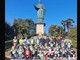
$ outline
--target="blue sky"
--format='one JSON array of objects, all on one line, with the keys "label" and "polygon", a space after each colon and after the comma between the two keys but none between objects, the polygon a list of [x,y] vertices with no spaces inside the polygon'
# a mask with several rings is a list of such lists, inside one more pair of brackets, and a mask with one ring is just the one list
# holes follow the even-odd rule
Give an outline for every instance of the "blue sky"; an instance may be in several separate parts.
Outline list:
[{"label": "blue sky", "polygon": [[[68,18],[73,18],[75,22],[74,24],[73,22],[73,25],[77,25],[77,0],[41,0],[46,9],[46,14],[45,15],[44,22],[46,23],[45,30],[48,34],[48,29],[52,24],[56,24],[62,26],[61,24],[61,20],[64,20]],[[26,19],[27,18],[31,18],[35,23],[37,20],[36,15],[37,13],[35,12],[37,12],[34,7],[34,4],[35,6],[38,2],[38,0],[5,0],[5,21],[6,21],[10,24],[12,24],[15,18],[17,19],[18,18]]]}]

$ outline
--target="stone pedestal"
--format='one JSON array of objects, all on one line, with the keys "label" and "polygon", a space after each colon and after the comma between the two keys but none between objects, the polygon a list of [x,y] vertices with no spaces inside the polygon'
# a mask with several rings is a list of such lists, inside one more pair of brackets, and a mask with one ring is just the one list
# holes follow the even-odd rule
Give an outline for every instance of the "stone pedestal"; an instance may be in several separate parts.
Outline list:
[{"label": "stone pedestal", "polygon": [[44,29],[45,23],[36,23],[36,34],[40,35],[44,34]]}]

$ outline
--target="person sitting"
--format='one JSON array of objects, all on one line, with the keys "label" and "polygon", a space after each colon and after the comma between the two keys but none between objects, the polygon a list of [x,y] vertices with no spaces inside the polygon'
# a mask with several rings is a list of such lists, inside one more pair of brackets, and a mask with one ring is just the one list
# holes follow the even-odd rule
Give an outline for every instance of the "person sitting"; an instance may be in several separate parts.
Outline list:
[{"label": "person sitting", "polygon": [[42,50],[43,46],[41,42],[40,45],[39,45]]},{"label": "person sitting", "polygon": [[55,57],[59,57],[59,51],[60,47],[57,41],[56,43],[56,47],[54,49],[55,53],[54,51]]},{"label": "person sitting", "polygon": [[73,60],[75,60],[76,54],[76,52],[72,49],[70,50],[69,51],[70,55],[69,53],[70,57],[72,57]]},{"label": "person sitting", "polygon": [[67,47],[69,49],[71,49],[72,42],[70,41],[72,40],[68,40]]},{"label": "person sitting", "polygon": [[26,58],[26,59],[30,58],[30,55],[31,53],[28,46],[24,51],[24,55]]},{"label": "person sitting", "polygon": [[44,55],[41,49],[38,55],[40,59],[44,59]]},{"label": "person sitting", "polygon": [[47,53],[47,49],[45,47],[43,51],[44,55],[44,59],[47,60],[48,60]]},{"label": "person sitting", "polygon": [[24,53],[23,55],[24,51],[24,50],[22,46],[20,45],[18,50],[17,51],[18,55],[18,59],[23,59],[24,57]]},{"label": "person sitting", "polygon": [[73,49],[72,54],[73,60],[75,60],[76,54],[76,53]]},{"label": "person sitting", "polygon": [[31,51],[33,50],[33,46],[32,43],[29,47]]},{"label": "person sitting", "polygon": [[35,58],[35,49],[34,49],[30,52],[32,52],[32,58]]},{"label": "person sitting", "polygon": [[54,57],[54,50],[50,48],[49,51],[49,57],[52,58]]},{"label": "person sitting", "polygon": [[53,42],[49,42],[51,48],[54,48]]},{"label": "person sitting", "polygon": [[65,54],[67,53],[66,49],[63,47],[62,46],[61,53],[62,51],[62,56],[63,58],[68,56]]},{"label": "person sitting", "polygon": [[47,49],[48,49],[48,44],[46,42],[44,47]]},{"label": "person sitting", "polygon": [[10,53],[10,57],[13,58],[17,58],[17,49],[14,47],[16,46],[12,46]]}]

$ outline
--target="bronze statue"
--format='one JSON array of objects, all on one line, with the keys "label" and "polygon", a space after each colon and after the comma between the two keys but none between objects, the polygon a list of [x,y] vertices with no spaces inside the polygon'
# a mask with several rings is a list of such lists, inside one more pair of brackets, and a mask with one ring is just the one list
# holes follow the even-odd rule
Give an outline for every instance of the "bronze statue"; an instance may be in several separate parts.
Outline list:
[{"label": "bronze statue", "polygon": [[35,7],[35,8],[37,11],[37,19],[39,23],[42,23],[44,18],[45,13],[46,11],[42,3],[41,4],[41,0],[39,0],[39,2]]}]

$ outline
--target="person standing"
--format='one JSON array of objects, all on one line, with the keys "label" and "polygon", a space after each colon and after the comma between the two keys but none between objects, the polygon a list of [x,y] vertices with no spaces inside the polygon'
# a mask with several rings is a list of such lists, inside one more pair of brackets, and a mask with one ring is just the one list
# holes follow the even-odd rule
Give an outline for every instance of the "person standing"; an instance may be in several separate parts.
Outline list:
[{"label": "person standing", "polygon": [[58,36],[58,43],[61,49],[62,37]]},{"label": "person standing", "polygon": [[50,41],[49,37],[46,37],[46,42],[49,47],[49,41]]},{"label": "person standing", "polygon": [[26,36],[23,42],[23,46],[25,50],[27,42],[27,37]]},{"label": "person standing", "polygon": [[45,43],[45,39],[43,37],[40,39],[40,42],[44,47]]},{"label": "person standing", "polygon": [[62,49],[64,47],[65,49],[65,45],[64,40],[62,40],[61,45]]},{"label": "person standing", "polygon": [[22,38],[20,40],[19,38],[19,43],[22,47],[24,40]]},{"label": "person standing", "polygon": [[17,44],[17,40],[16,36],[14,36],[13,43],[14,46],[18,45]]},{"label": "person standing", "polygon": [[24,45],[26,45],[27,41],[27,37],[25,37],[23,44]]},{"label": "person standing", "polygon": [[53,39],[53,45],[55,48],[56,44],[57,41],[55,37],[51,38]]},{"label": "person standing", "polygon": [[68,49],[72,49],[71,48],[72,43],[70,39],[69,38],[67,45]]},{"label": "person standing", "polygon": [[30,42],[33,46],[34,45],[34,41],[33,36],[30,40]]},{"label": "person standing", "polygon": [[39,38],[36,39],[37,45],[39,45],[40,41],[39,42]]},{"label": "person standing", "polygon": [[23,43],[24,45],[29,44],[31,43],[29,41],[26,36]]},{"label": "person standing", "polygon": [[69,39],[67,35],[64,41],[65,43],[65,50],[67,47],[68,41]]}]

